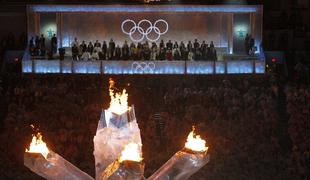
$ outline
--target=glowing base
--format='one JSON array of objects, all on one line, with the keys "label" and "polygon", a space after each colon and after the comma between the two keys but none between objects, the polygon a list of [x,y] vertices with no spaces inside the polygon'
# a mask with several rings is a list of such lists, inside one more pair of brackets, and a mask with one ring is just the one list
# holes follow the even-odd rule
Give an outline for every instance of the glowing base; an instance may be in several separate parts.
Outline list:
[{"label": "glowing base", "polygon": [[131,180],[140,180],[145,179],[143,175],[144,173],[144,163],[140,162],[129,161],[125,161],[120,163],[119,161],[115,161],[109,165],[103,173],[99,176],[99,180],[122,180],[126,179]]}]

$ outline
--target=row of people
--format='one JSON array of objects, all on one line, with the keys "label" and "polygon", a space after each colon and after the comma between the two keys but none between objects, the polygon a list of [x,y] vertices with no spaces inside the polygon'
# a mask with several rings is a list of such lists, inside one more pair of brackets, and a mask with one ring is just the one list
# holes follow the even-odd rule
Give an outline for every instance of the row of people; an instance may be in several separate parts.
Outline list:
[{"label": "row of people", "polygon": [[217,60],[217,53],[213,41],[209,45],[204,41],[200,44],[196,38],[193,44],[190,40],[186,45],[181,41],[179,45],[178,42],[172,43],[170,39],[166,44],[162,39],[158,46],[154,41],[150,46],[149,42],[135,44],[134,42],[129,44],[126,40],[122,46],[116,45],[112,38],[108,44],[104,40],[102,44],[97,40],[94,44],[90,41],[87,45],[84,40],[80,45],[76,37],[71,46],[72,56],[73,60],[134,60],[210,60],[214,61]]},{"label": "row of people", "polygon": [[[35,38],[33,37],[32,36],[29,42],[29,47],[30,55],[33,56],[45,56],[46,54],[47,49],[46,48],[46,43],[45,38],[43,34],[42,33],[40,37],[37,35]],[[56,34],[53,34],[53,35],[50,40],[51,43],[50,48],[51,48],[50,51],[51,54],[56,54],[57,52],[57,39]]]}]

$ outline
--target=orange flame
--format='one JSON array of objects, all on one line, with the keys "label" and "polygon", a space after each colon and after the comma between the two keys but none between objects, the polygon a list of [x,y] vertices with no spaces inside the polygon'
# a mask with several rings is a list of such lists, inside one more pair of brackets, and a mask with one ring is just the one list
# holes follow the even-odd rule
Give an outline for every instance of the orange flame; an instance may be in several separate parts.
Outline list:
[{"label": "orange flame", "polygon": [[128,94],[126,93],[126,89],[123,90],[122,93],[115,93],[113,89],[115,83],[110,77],[109,84],[110,84],[109,89],[109,94],[111,98],[110,106],[108,110],[119,115],[123,114],[124,113],[129,109],[128,104]]},{"label": "orange flame", "polygon": [[47,149],[46,143],[42,140],[42,136],[41,133],[37,133],[37,135],[33,135],[33,137],[29,147],[29,151],[27,148],[26,151],[26,152],[33,153],[41,153],[46,159],[49,152],[48,147]]},{"label": "orange flame", "polygon": [[131,161],[140,162],[143,160],[142,155],[141,151],[140,153],[140,148],[138,144],[134,143],[130,143],[126,145],[124,149],[121,153],[121,157],[119,158],[119,162],[122,162],[127,160]]},{"label": "orange flame", "polygon": [[185,148],[193,150],[193,151],[204,152],[208,150],[208,147],[206,147],[206,141],[202,139],[201,139],[200,135],[196,135],[194,131],[195,131],[195,127],[193,125],[192,130],[189,134],[187,138],[187,142],[185,144]]}]

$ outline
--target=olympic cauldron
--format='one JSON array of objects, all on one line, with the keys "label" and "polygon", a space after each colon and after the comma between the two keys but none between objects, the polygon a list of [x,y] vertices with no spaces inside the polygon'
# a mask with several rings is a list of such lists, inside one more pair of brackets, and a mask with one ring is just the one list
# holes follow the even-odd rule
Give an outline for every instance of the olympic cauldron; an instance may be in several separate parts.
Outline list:
[{"label": "olympic cauldron", "polygon": [[[114,93],[113,87],[115,82],[110,79],[110,87],[109,91],[111,99],[110,107],[102,112],[98,125],[97,131],[94,137],[94,150],[96,173],[96,179],[101,180],[121,180],[125,179],[132,180],[139,180],[144,179],[144,165],[142,155],[142,145],[140,133],[134,110],[134,106],[128,106],[128,95],[124,89],[122,93]],[[26,149],[24,156],[24,165],[37,174],[47,179],[54,180],[58,180],[65,179],[74,180],[78,179],[83,180],[94,179],[57,154],[48,149],[42,138],[41,134],[34,136],[29,149]],[[195,134],[195,128],[188,136],[184,149],[178,152],[147,180],[185,180],[195,173],[209,161],[209,156],[207,153],[208,148],[205,141]]]}]

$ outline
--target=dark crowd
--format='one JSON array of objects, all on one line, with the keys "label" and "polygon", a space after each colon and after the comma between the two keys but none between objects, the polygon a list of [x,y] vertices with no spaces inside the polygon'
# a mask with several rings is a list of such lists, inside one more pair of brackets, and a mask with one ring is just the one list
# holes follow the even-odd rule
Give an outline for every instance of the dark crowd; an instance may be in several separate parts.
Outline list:
[{"label": "dark crowd", "polygon": [[[207,142],[211,158],[210,162],[193,176],[191,180],[221,179],[309,179],[310,167],[309,115],[309,105],[310,91],[308,86],[289,84],[282,88],[271,78],[266,75],[252,76],[211,76],[207,77],[195,76],[113,76],[117,88],[121,89],[126,88],[129,95],[129,104],[134,104],[143,142],[143,156],[145,164],[145,176],[148,177],[174,154],[183,147],[192,125],[196,126],[198,132]],[[10,82],[2,97],[6,100],[8,107],[7,114],[4,120],[0,137],[0,179],[41,179],[23,165],[23,153],[29,145],[33,131],[30,125],[39,128],[48,147],[62,156],[84,171],[94,176],[93,140],[102,108],[108,108],[110,100],[108,93],[108,77],[89,75],[25,75],[21,77],[11,78]],[[278,126],[282,123],[279,104],[283,97],[288,117],[286,131],[279,133]],[[283,149],[282,138],[290,145],[288,150]]]},{"label": "dark crowd", "polygon": [[27,45],[27,38],[25,34],[23,33],[22,33],[18,36],[17,36],[12,33],[7,34],[2,36],[0,36],[0,72],[4,62],[4,55],[6,51],[15,50],[24,50]]}]

